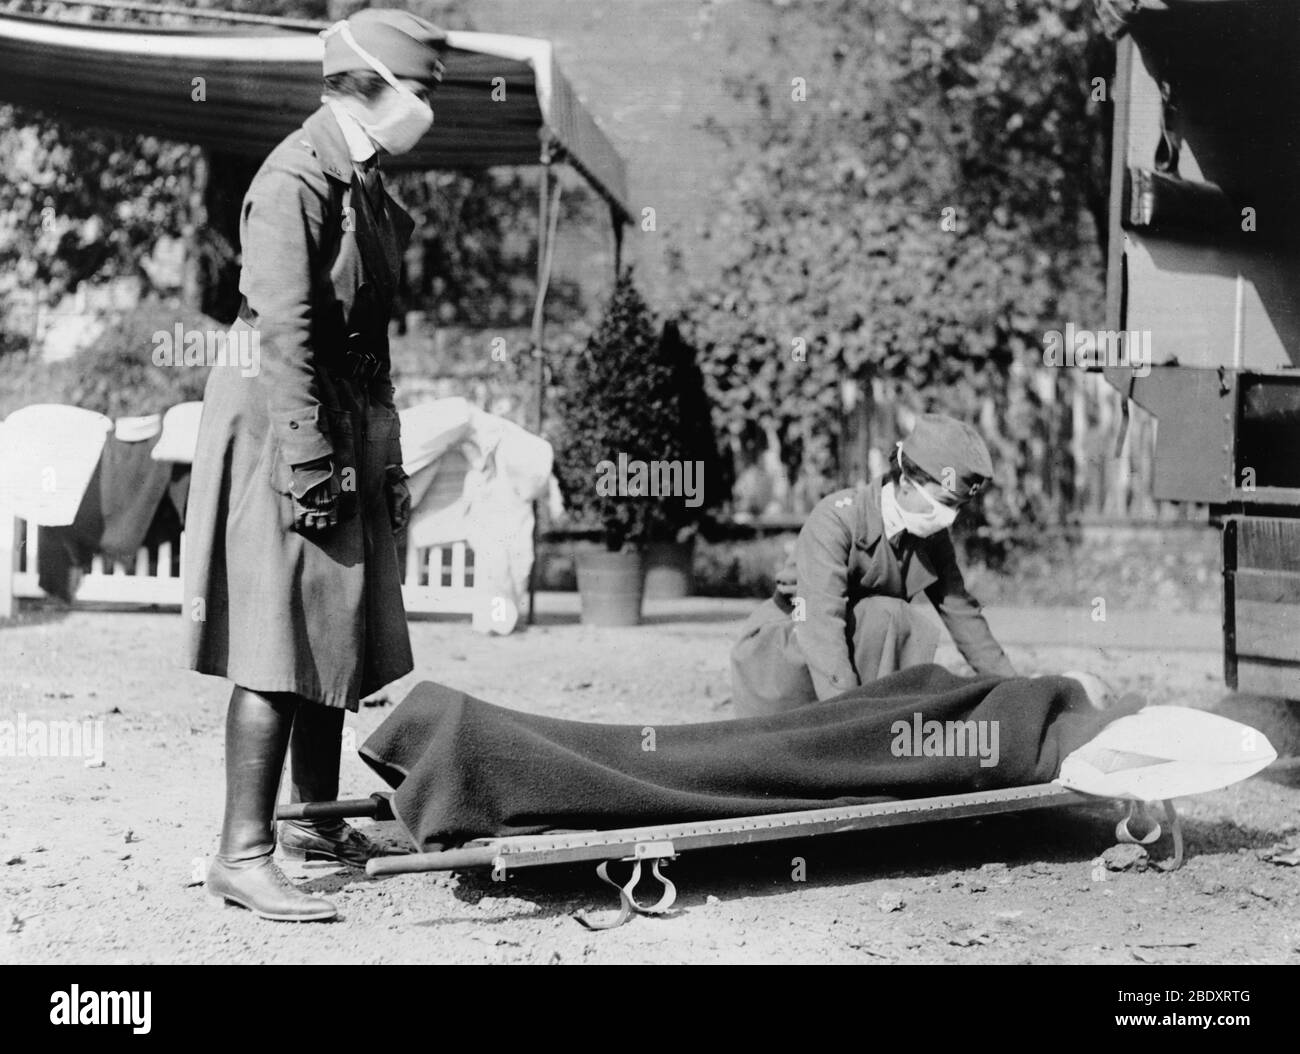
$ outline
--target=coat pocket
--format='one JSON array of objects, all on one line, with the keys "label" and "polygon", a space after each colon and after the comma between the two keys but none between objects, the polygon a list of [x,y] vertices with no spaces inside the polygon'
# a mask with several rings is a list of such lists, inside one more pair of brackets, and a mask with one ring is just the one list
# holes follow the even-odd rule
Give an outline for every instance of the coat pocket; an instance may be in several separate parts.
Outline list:
[{"label": "coat pocket", "polygon": [[[335,475],[341,490],[339,515],[340,521],[349,519],[356,514],[358,503],[358,490],[361,485],[358,475],[357,447],[353,417],[350,412],[330,407],[321,407],[321,414],[327,425],[332,448],[331,455]],[[274,445],[270,474],[270,486],[283,496],[292,496],[294,468],[286,459],[279,443],[273,440]]]}]

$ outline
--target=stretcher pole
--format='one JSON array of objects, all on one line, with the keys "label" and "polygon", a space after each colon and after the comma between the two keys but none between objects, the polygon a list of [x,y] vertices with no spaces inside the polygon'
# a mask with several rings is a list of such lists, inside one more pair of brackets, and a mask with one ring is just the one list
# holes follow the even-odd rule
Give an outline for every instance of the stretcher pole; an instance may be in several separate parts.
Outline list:
[{"label": "stretcher pole", "polygon": [[337,800],[328,802],[284,803],[277,807],[276,820],[309,820],[367,818],[379,821],[394,820],[389,794],[376,793],[366,798]]},{"label": "stretcher pole", "polygon": [[[387,877],[401,874],[491,868],[495,868],[499,851],[494,845],[483,845],[426,853],[375,857],[368,861],[366,867],[367,873],[373,877]],[[413,867],[407,864],[411,861],[417,861]]]},{"label": "stretcher pole", "polygon": [[663,858],[688,850],[766,842],[1076,804],[1101,800],[1050,783],[980,792],[772,814],[610,830],[496,838],[455,850],[378,858],[368,861],[367,872],[374,876],[491,866],[497,873],[516,868],[588,861]]}]

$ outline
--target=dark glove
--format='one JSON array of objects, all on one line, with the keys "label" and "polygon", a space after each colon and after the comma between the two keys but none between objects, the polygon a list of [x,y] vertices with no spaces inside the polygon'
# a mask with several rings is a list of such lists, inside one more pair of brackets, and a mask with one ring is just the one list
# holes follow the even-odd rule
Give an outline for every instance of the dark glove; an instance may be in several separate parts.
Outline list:
[{"label": "dark glove", "polygon": [[411,497],[406,475],[400,464],[386,467],[385,478],[385,489],[393,532],[398,534],[405,528],[409,520],[411,508]]},{"label": "dark glove", "polygon": [[294,466],[291,488],[294,510],[294,529],[302,534],[329,529],[338,523],[341,486],[330,459],[323,458],[315,461]]}]

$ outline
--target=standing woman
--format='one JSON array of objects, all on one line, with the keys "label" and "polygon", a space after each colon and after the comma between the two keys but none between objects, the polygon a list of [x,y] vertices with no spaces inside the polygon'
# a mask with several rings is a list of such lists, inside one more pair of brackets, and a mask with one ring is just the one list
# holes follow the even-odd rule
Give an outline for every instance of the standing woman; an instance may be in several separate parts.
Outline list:
[{"label": "standing woman", "polygon": [[[294,802],[337,799],[343,718],[362,698],[413,669],[394,540],[409,514],[387,340],[389,313],[412,220],[384,193],[376,156],[410,151],[434,120],[427,98],[441,78],[446,36],[437,26],[403,11],[366,9],[325,32],[323,105],[273,150],[252,182],[241,215],[243,305],[234,328],[257,342],[256,370],[214,366],[207,384],[187,514],[187,660],[190,668],[234,682],[226,724],[226,801],[220,848],[207,874],[208,893],[276,920],[325,920],[337,915],[333,903],[295,889],[275,864],[274,811],[287,750]],[[363,866],[377,847],[343,821],[285,823],[279,843],[287,855]]]}]

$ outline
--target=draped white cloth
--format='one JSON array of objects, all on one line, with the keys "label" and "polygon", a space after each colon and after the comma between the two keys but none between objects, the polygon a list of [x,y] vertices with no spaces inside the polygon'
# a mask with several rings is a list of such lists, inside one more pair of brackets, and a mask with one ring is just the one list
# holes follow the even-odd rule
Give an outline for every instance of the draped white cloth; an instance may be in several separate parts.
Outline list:
[{"label": "draped white cloth", "polygon": [[7,418],[0,439],[0,505],[28,522],[43,526],[66,526],[72,523],[100,458],[113,423],[103,415],[75,407],[53,404],[37,404],[17,410]]},{"label": "draped white cloth", "polygon": [[487,633],[509,633],[515,626],[525,597],[533,557],[533,500],[550,497],[553,450],[548,442],[508,420],[473,407],[465,399],[453,398],[430,402],[401,412],[403,453],[412,491],[412,514],[407,543],[421,548],[465,540],[474,552],[475,588],[482,600],[474,612],[474,629]]},{"label": "draped white cloth", "polygon": [[145,416],[119,418],[114,423],[114,435],[117,440],[128,443],[141,442],[152,438],[160,433],[162,424],[162,414],[150,414]]},{"label": "draped white cloth", "polygon": [[153,460],[192,464],[196,452],[199,427],[203,405],[201,401],[193,401],[179,404],[168,409],[162,417],[160,439],[150,455]]}]

